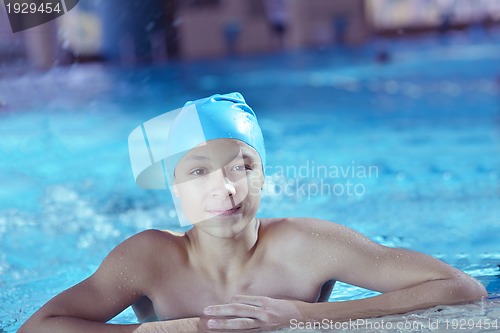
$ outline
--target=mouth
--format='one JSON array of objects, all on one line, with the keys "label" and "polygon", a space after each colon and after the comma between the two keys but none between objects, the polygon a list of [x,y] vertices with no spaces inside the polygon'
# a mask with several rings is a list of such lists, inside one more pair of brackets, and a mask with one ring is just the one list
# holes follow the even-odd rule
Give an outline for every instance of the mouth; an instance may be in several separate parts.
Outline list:
[{"label": "mouth", "polygon": [[241,211],[241,206],[238,206],[230,209],[226,209],[208,210],[209,213],[219,216],[230,216],[239,213],[240,209]]}]

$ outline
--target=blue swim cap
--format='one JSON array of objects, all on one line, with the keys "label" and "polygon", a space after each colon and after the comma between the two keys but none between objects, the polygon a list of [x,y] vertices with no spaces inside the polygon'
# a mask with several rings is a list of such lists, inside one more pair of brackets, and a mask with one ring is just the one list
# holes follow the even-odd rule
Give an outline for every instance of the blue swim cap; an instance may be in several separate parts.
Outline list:
[{"label": "blue swim cap", "polygon": [[266,164],[266,157],[263,137],[255,114],[239,92],[235,92],[223,95],[217,94],[210,97],[188,102],[180,109],[168,112],[152,119],[135,129],[129,136],[129,149],[132,167],[136,183],[143,188],[152,189],[164,189],[173,183],[175,167],[186,153],[203,142],[216,139],[233,139],[240,140],[256,150],[261,159],[263,171]]}]

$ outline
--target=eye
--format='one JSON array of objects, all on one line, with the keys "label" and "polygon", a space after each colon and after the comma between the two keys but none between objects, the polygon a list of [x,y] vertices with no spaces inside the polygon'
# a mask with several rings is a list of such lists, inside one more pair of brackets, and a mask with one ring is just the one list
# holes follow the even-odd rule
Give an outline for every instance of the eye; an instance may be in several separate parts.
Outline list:
[{"label": "eye", "polygon": [[243,171],[252,170],[252,167],[249,165],[237,165],[232,168],[233,171]]},{"label": "eye", "polygon": [[207,172],[207,170],[203,168],[199,168],[192,170],[190,173],[190,175],[199,176],[205,175]]}]

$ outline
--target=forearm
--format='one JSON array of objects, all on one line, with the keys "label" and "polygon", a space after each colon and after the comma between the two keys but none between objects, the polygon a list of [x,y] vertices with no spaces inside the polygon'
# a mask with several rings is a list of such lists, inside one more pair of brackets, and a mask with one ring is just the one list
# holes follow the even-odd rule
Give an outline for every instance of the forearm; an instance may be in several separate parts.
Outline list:
[{"label": "forearm", "polygon": [[56,316],[42,319],[29,321],[20,328],[19,333],[65,333],[69,332],[76,333],[97,333],[101,332],[112,333],[153,333],[198,332],[198,326],[199,318],[189,318],[166,321],[151,322],[140,324],[125,324],[127,325],[99,323],[72,317]]},{"label": "forearm", "polygon": [[337,302],[308,304],[300,310],[305,320],[317,320],[328,319],[338,321],[345,321],[351,319],[378,317],[391,314],[404,313],[415,310],[428,308],[436,305],[455,304],[469,302],[477,300],[486,295],[484,288],[476,281],[473,283],[459,279],[445,279],[428,281],[405,289],[389,292],[373,297],[360,300]]},{"label": "forearm", "polygon": [[198,326],[200,319],[198,318],[185,318],[183,319],[179,319],[167,321],[145,323],[140,325],[137,330],[133,331],[133,333],[191,333],[199,331]]}]

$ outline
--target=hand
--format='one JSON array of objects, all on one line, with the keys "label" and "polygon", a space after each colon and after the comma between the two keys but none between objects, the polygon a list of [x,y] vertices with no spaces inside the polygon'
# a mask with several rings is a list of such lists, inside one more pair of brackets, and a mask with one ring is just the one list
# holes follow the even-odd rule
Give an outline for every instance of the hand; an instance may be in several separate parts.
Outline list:
[{"label": "hand", "polygon": [[204,313],[207,317],[202,319],[203,325],[210,331],[230,331],[257,330],[270,329],[288,326],[291,319],[302,321],[304,317],[298,308],[307,303],[298,301],[284,300],[261,296],[235,295],[228,304],[210,306],[204,309]]}]

